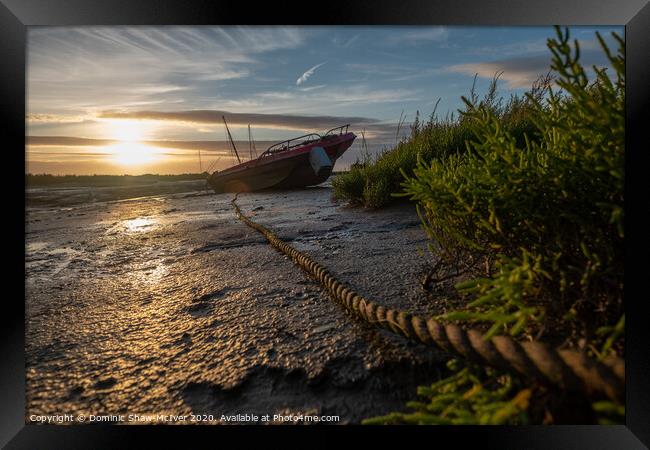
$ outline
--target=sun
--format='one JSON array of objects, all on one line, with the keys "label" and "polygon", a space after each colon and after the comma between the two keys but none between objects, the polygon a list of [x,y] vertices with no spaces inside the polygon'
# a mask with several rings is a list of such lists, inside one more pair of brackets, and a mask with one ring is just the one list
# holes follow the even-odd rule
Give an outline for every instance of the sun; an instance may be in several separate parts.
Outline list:
[{"label": "sun", "polygon": [[137,142],[129,142],[125,141],[112,145],[106,149],[112,154],[112,160],[121,165],[133,166],[146,164],[156,161],[159,157],[159,153],[157,149],[148,146]]},{"label": "sun", "polygon": [[160,153],[157,148],[147,145],[143,142],[144,134],[142,125],[139,121],[121,120],[114,120],[109,122],[109,133],[112,139],[118,141],[105,149],[111,154],[111,159],[119,165],[132,166],[142,165],[156,161],[160,157]]}]

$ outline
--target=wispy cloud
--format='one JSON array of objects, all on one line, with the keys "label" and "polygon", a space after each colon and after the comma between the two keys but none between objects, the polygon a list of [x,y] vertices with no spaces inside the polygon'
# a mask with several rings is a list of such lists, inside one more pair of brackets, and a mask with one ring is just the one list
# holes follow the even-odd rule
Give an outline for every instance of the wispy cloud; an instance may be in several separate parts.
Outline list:
[{"label": "wispy cloud", "polygon": [[55,124],[72,123],[81,123],[90,118],[88,116],[80,115],[71,115],[49,114],[41,114],[35,113],[33,114],[29,114],[25,117],[27,121],[33,123],[51,123]]},{"label": "wispy cloud", "polygon": [[128,112],[110,111],[105,111],[99,114],[99,118],[118,119],[171,121],[207,124],[222,124],[222,116],[225,116],[229,124],[244,126],[251,124],[257,127],[268,127],[282,129],[309,130],[328,129],[335,125],[344,123],[365,124],[372,124],[380,122],[376,119],[361,117],[296,115],[281,114],[235,113],[217,110],[191,110],[189,111],[163,112],[157,111],[132,111]]},{"label": "wispy cloud", "polygon": [[306,114],[312,111],[320,112],[324,110],[342,110],[347,111],[352,104],[356,108],[360,105],[388,105],[392,103],[403,103],[422,99],[420,90],[397,88],[377,89],[368,84],[358,83],[345,86],[333,86],[305,92],[294,91],[273,91],[260,93],[255,96],[261,100],[257,111],[268,111],[288,113],[298,112]]},{"label": "wispy cloud", "polygon": [[349,63],[344,65],[345,68],[356,73],[361,74],[369,78],[382,78],[388,81],[405,81],[434,75],[438,75],[447,71],[443,68],[425,66],[421,64],[378,64],[356,63]]},{"label": "wispy cloud", "polygon": [[312,67],[302,74],[296,81],[296,85],[299,86],[308,80],[313,74],[317,69],[325,64],[325,62],[323,62]]},{"label": "wispy cloud", "polygon": [[493,57],[497,56],[502,58],[506,58],[516,56],[530,56],[542,53],[548,54],[548,49],[545,38],[533,41],[515,42],[499,45],[486,46],[482,45],[469,48],[464,52],[468,55],[484,56]]},{"label": "wispy cloud", "polygon": [[297,89],[303,92],[308,92],[313,91],[319,89],[325,88],[328,85],[320,84],[322,85],[318,85],[306,87],[304,87],[299,88]]},{"label": "wispy cloud", "polygon": [[[547,38],[542,38],[535,40],[531,40],[521,41],[489,46],[480,45],[468,48],[465,52],[466,55],[470,55],[494,57],[507,58],[514,57],[533,56],[541,54],[549,55],[549,50],[547,44]],[[600,46],[597,40],[593,38],[593,31],[589,31],[592,35],[586,39],[579,39],[580,49],[586,51],[595,50],[599,50]],[[605,36],[606,41],[611,41],[608,36]]]},{"label": "wispy cloud", "polygon": [[450,33],[446,27],[427,27],[429,28],[418,29],[400,33],[396,33],[389,39],[391,43],[400,43],[415,44],[423,42],[447,42]]},{"label": "wispy cloud", "polygon": [[27,136],[26,143],[29,146],[105,146],[119,142],[115,140],[103,139],[93,139],[76,137],[60,136]]},{"label": "wispy cloud", "polygon": [[391,76],[402,75],[409,71],[402,65],[381,63],[383,64],[361,63],[353,62],[344,64],[344,68],[357,73],[380,76]]},{"label": "wispy cloud", "polygon": [[[108,108],[152,102],[197,101],[215,96],[215,88],[226,81],[243,80],[250,76],[267,54],[274,51],[295,49],[303,44],[307,32],[299,28],[285,27],[67,27],[63,28],[39,27],[28,31],[28,111],[42,114],[53,112],[83,113],[99,105]],[[206,96],[206,86],[211,89]]]},{"label": "wispy cloud", "polygon": [[358,34],[357,34],[342,44],[342,47],[347,48],[348,48],[355,42],[359,39],[360,35]]}]

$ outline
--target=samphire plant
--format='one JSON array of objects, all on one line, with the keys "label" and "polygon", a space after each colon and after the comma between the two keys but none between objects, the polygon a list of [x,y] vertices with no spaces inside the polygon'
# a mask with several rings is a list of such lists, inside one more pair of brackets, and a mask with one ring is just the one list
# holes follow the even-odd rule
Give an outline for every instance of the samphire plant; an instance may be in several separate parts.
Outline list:
[{"label": "samphire plant", "polygon": [[519,382],[509,375],[500,373],[491,369],[485,369],[475,366],[463,366],[458,360],[451,360],[446,366],[455,373],[429,386],[420,386],[417,393],[424,401],[410,401],[406,406],[414,411],[403,413],[396,412],[387,415],[364,420],[363,424],[421,424],[444,425],[478,425],[529,424],[527,410],[532,390],[520,386]]},{"label": "samphire plant", "polygon": [[[622,355],[625,318],[623,313],[624,165],[625,46],[622,37],[612,34],[619,47],[613,54],[599,33],[596,37],[609,61],[610,68],[592,67],[592,80],[580,62],[580,43],[570,41],[568,30],[556,29],[557,37],[548,41],[555,87],[548,79],[519,102],[525,120],[533,127],[513,128],[512,118],[473,95],[464,99],[465,107],[458,122],[472,132],[464,151],[447,151],[444,156],[426,159],[419,155],[415,168],[403,169],[403,191],[397,194],[415,201],[425,229],[431,239],[430,247],[440,259],[438,266],[460,267],[459,260],[467,260],[464,278],[455,288],[467,301],[465,306],[441,315],[440,319],[485,327],[487,337],[502,333],[542,339],[548,329],[566,345],[579,346],[592,356],[603,359],[614,354]],[[556,418],[548,414],[549,398],[538,387],[507,373],[452,361],[448,377],[417,390],[421,400],[407,403],[409,411],[368,419],[363,423],[460,424],[515,424],[553,422]],[[582,411],[591,421],[603,424],[624,422],[625,406],[606,401],[582,405]]]},{"label": "samphire plant", "polygon": [[405,175],[404,194],[417,203],[427,233],[437,243],[440,256],[449,260],[469,255],[483,257],[490,263],[487,275],[471,278],[456,287],[471,299],[466,309],[445,314],[446,319],[491,323],[489,335],[506,332],[519,335],[535,322],[541,327],[548,317],[565,320],[578,319],[593,335],[597,327],[613,325],[622,316],[624,213],[624,42],[617,34],[613,34],[620,47],[613,55],[600,35],[598,39],[610,63],[613,79],[606,68],[593,67],[594,78],[591,82],[579,61],[580,49],[577,40],[571,45],[568,32],[557,28],[557,38],[548,40],[557,89],[549,85],[543,96],[526,95],[533,112],[530,117],[535,129],[525,133],[523,146],[492,109],[463,97],[467,109],[461,112],[464,120],[471,124],[474,136],[467,144],[467,151],[428,162],[420,161],[412,176]]}]

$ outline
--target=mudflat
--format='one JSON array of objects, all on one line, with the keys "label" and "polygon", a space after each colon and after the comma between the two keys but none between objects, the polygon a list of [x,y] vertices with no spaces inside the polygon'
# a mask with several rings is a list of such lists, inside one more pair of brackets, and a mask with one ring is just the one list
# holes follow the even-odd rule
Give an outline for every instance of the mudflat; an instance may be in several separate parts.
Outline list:
[{"label": "mudflat", "polygon": [[[416,398],[416,387],[438,380],[447,356],[364,324],[352,317],[326,294],[317,282],[268,244],[263,236],[236,219],[230,201],[234,195],[195,191],[129,199],[48,206],[46,201],[26,211],[26,324],[27,414],[213,414],[217,419],[223,415],[306,414],[339,415],[342,423],[358,423],[361,419],[404,409],[404,402]],[[377,211],[350,208],[333,200],[330,186],[326,185],[298,190],[240,194],[237,201],[243,212],[276,231],[280,237],[306,253],[360,293],[381,304],[427,315],[440,313],[418,287],[427,254],[427,239],[412,205],[404,204]]]}]

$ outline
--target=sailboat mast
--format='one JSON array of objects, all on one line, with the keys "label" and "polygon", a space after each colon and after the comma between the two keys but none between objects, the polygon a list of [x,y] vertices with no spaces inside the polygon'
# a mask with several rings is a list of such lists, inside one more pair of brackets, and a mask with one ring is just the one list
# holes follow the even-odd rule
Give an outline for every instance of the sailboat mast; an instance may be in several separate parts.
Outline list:
[{"label": "sailboat mast", "polygon": [[249,146],[249,152],[250,158],[252,161],[253,157],[252,150],[252,146],[251,131],[250,124],[248,124],[248,128]]},{"label": "sailboat mast", "polygon": [[202,167],[201,152],[199,147],[198,151],[199,163],[199,169],[200,167],[199,173],[202,173]]},{"label": "sailboat mast", "polygon": [[251,145],[253,155],[254,153],[255,158],[259,157],[258,156],[256,149],[254,138],[252,137],[252,133],[249,127],[249,138]]},{"label": "sailboat mast", "polygon": [[229,138],[236,156],[239,164],[240,162],[241,164],[241,160],[238,153],[235,145],[228,127],[225,118],[225,116],[222,116],[227,132]]}]

